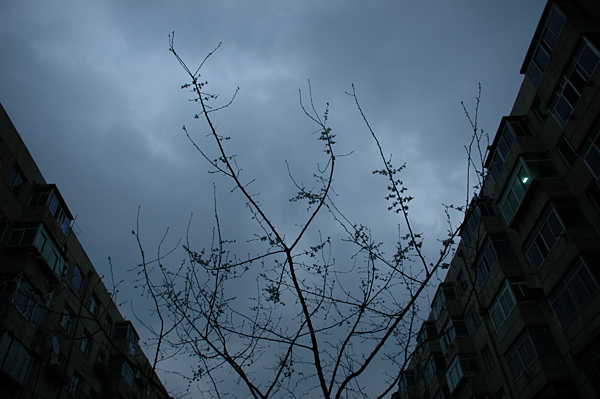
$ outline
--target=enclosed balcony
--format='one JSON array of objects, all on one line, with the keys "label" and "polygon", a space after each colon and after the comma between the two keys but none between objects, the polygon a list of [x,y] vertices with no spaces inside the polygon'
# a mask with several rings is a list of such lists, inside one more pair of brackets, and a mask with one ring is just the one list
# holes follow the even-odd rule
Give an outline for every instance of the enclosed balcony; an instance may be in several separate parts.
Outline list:
[{"label": "enclosed balcony", "polygon": [[50,226],[52,220],[63,234],[67,233],[73,220],[73,217],[55,184],[49,185],[37,185],[33,188],[33,192],[29,202],[29,208],[24,212],[24,217],[30,218],[35,215],[41,220],[46,221]]},{"label": "enclosed balcony", "polygon": [[31,250],[31,254],[53,275],[55,279],[61,277],[65,270],[66,263],[62,248],[56,244],[47,230],[43,223],[18,226],[13,229],[6,244],[6,248],[15,251],[20,249]]}]

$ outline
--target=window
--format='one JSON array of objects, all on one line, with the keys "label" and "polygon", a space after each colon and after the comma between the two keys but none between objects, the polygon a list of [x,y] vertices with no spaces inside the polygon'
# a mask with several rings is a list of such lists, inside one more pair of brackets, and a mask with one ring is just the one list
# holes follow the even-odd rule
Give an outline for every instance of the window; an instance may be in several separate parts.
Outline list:
[{"label": "window", "polygon": [[520,302],[524,300],[527,293],[529,289],[528,285],[524,278],[514,277],[516,278],[511,278],[510,282],[509,282],[511,290],[517,302]]},{"label": "window", "polygon": [[526,75],[535,86],[537,87],[543,72],[546,67],[553,49],[556,44],[559,35],[565,22],[565,18],[559,10],[554,6],[553,6],[546,21],[532,58],[527,69]]},{"label": "window", "polygon": [[456,299],[456,294],[454,286],[452,283],[442,283],[439,287],[432,303],[432,310],[431,314],[434,319],[438,319],[440,313],[443,308],[446,301]]},{"label": "window", "polygon": [[10,375],[16,379],[22,386],[26,381],[32,362],[32,358],[25,347],[18,341],[11,336],[8,332],[4,332],[0,340],[0,367]]},{"label": "window", "polygon": [[488,372],[489,373],[492,369],[495,364],[495,362],[492,354],[490,350],[488,345],[486,344],[483,348],[481,352],[484,362],[485,365]]},{"label": "window", "polygon": [[67,211],[60,205],[59,194],[54,185],[46,185],[37,187],[30,200],[29,206],[47,206],[54,217],[60,229],[66,234],[71,222],[71,218],[67,215]]},{"label": "window", "polygon": [[469,333],[464,320],[453,320],[449,317],[441,333],[440,344],[442,348],[442,351],[445,355],[457,336],[465,336],[469,335]]},{"label": "window", "polygon": [[445,362],[442,356],[435,355],[431,355],[427,363],[426,363],[424,372],[426,383],[430,384],[436,375],[438,371],[445,371]]},{"label": "window", "polygon": [[537,355],[529,334],[527,332],[522,335],[508,352],[506,356],[507,362],[511,371],[511,373],[515,381],[519,379],[523,375],[524,375],[529,367],[537,357]]},{"label": "window", "polygon": [[88,308],[90,312],[93,317],[95,316],[98,309],[98,301],[94,294],[92,295],[89,300],[89,304]]},{"label": "window", "polygon": [[101,349],[99,349],[96,358],[96,364],[101,365],[108,365],[109,357],[107,353]]},{"label": "window", "polygon": [[597,282],[591,273],[586,263],[582,258],[578,258],[575,262],[569,269],[566,274],[549,296],[550,301],[556,315],[561,325],[565,326],[590,298],[593,294],[597,292],[599,287]]},{"label": "window", "polygon": [[103,329],[109,337],[112,329],[113,321],[110,316],[107,315],[104,322]]},{"label": "window", "polygon": [[462,239],[464,246],[468,247],[476,233],[477,228],[479,224],[481,216],[480,211],[476,205],[468,216],[465,221],[463,230],[461,234]]},{"label": "window", "polygon": [[72,377],[69,386],[69,390],[68,392],[71,397],[76,398],[78,397],[80,389],[80,383],[81,381],[79,375],[75,373]]},{"label": "window", "polygon": [[499,293],[496,297],[490,308],[489,312],[492,318],[496,331],[502,326],[516,304],[515,299],[512,292],[510,288],[507,279],[502,286]]},{"label": "window", "polygon": [[436,330],[435,323],[431,322],[424,322],[417,336],[417,350],[420,350],[427,340],[434,338],[438,335]]},{"label": "window", "polygon": [[475,306],[472,306],[467,313],[467,319],[469,322],[469,327],[472,335],[473,334],[474,334],[480,324],[480,317],[477,310]]},{"label": "window", "polygon": [[113,376],[118,377],[122,377],[129,386],[133,386],[134,376],[134,371],[132,367],[126,359],[120,358],[116,358],[118,359],[113,358],[111,362],[111,372]]},{"label": "window", "polygon": [[578,156],[568,139],[564,136],[562,136],[558,144],[557,143],[557,148],[562,157],[567,165],[571,168]]},{"label": "window", "polygon": [[487,279],[490,272],[497,260],[501,257],[514,256],[511,245],[506,237],[501,235],[495,235],[488,237],[481,249],[476,261],[473,266],[475,277],[479,287],[482,287]]},{"label": "window", "polygon": [[57,276],[61,276],[65,268],[65,261],[61,253],[41,223],[40,225],[33,227],[21,227],[13,229],[7,243],[7,246],[35,246],[39,253],[46,262],[49,267],[54,271]]},{"label": "window", "polygon": [[433,379],[435,375],[437,370],[434,358],[435,357],[431,356],[428,361],[425,367],[425,377],[427,384],[430,384]]},{"label": "window", "polygon": [[597,357],[592,361],[584,368],[584,372],[591,386],[592,386],[596,393],[600,395],[600,357]]},{"label": "window", "polygon": [[468,291],[468,286],[469,286],[465,273],[461,270],[457,278],[458,285],[460,290],[462,294],[466,294]]},{"label": "window", "polygon": [[75,265],[72,276],[71,281],[76,291],[80,293],[83,287],[84,279],[83,273],[78,265]]},{"label": "window", "polygon": [[586,163],[589,168],[596,178],[600,178],[600,118],[588,134],[585,140],[583,148],[583,156]]},{"label": "window", "polygon": [[436,399],[446,399],[450,398],[450,396],[446,387],[441,387],[436,393],[433,398]]},{"label": "window", "polygon": [[[469,246],[475,236],[482,217],[484,218],[496,216],[496,212],[492,203],[478,199],[470,208],[464,221],[461,233],[462,242],[465,247]],[[479,245],[477,244],[473,246]]]},{"label": "window", "polygon": [[65,268],[65,261],[61,254],[53,242],[43,226],[41,226],[39,232],[38,237],[35,245],[39,252],[46,261],[48,265],[58,276],[62,276],[63,272]]},{"label": "window", "polygon": [[560,236],[564,232],[564,227],[553,206],[549,206],[540,218],[530,237],[526,242],[525,246],[527,255],[531,263],[536,269],[539,268],[557,242]]},{"label": "window", "polygon": [[515,139],[515,136],[513,132],[509,127],[509,123],[506,123],[501,135],[499,139],[496,147],[492,155],[492,160],[489,167],[489,172],[495,182],[497,180],[502,169],[511,147]]},{"label": "window", "polygon": [[20,228],[16,228],[12,231],[7,243],[7,246],[29,246],[34,244],[34,240],[38,231],[39,227],[37,225],[36,227]]},{"label": "window", "polygon": [[452,361],[446,373],[446,377],[451,394],[455,389],[462,378],[466,376],[479,375],[481,371],[477,359],[475,355],[456,355]]},{"label": "window", "polygon": [[415,385],[416,380],[415,375],[415,371],[413,370],[404,370],[400,378],[399,384],[399,388],[402,393],[406,392],[406,391],[410,385],[411,386]]},{"label": "window", "polygon": [[475,264],[476,280],[479,286],[482,287],[488,276],[490,271],[494,265],[498,257],[495,250],[490,238],[488,238],[482,249],[481,253],[479,255]]},{"label": "window", "polygon": [[597,181],[591,181],[587,188],[586,189],[586,193],[598,209],[600,209],[600,186],[599,186]]},{"label": "window", "polygon": [[547,108],[545,103],[541,101],[540,96],[536,95],[533,101],[531,108],[532,109],[539,120],[544,121],[549,113],[549,111]]},{"label": "window", "polygon": [[8,225],[8,220],[3,216],[5,215],[0,214],[0,240],[4,237],[4,233],[6,232]]},{"label": "window", "polygon": [[7,184],[14,195],[18,197],[24,185],[25,181],[20,170],[15,165],[11,171],[6,181]]},{"label": "window", "polygon": [[89,352],[91,344],[91,340],[89,332],[85,329],[82,333],[82,336],[80,344],[80,349],[86,356]]},{"label": "window", "polygon": [[138,346],[139,338],[137,334],[133,328],[130,322],[126,322],[124,323],[117,323],[114,334],[114,338],[117,339],[122,338],[126,338],[129,342],[128,354],[136,355],[135,354]]},{"label": "window", "polygon": [[451,318],[449,318],[444,326],[442,330],[442,335],[440,339],[440,345],[445,356],[450,346],[453,342],[456,336],[455,330],[453,328],[453,323]]},{"label": "window", "polygon": [[153,395],[153,390],[151,385],[148,385],[146,388],[144,399],[152,399]]},{"label": "window", "polygon": [[527,190],[531,186],[532,177],[524,163],[520,161],[509,181],[509,183],[504,193],[501,198],[500,205],[503,214],[507,222],[511,222]]},{"label": "window", "polygon": [[550,108],[559,123],[564,126],[567,122],[573,111],[593,73],[600,60],[600,54],[595,47],[584,38],[572,59],[570,64],[563,76],[556,92]]},{"label": "window", "polygon": [[494,399],[507,399],[505,391],[503,387],[500,387],[498,390],[494,395]]},{"label": "window", "polygon": [[72,313],[69,309],[65,307],[63,310],[63,312],[60,323],[65,332],[69,333],[72,323]]},{"label": "window", "polygon": [[14,305],[25,318],[34,324],[37,324],[40,318],[43,308],[43,302],[40,296],[35,293],[29,282],[19,281],[12,300]]}]

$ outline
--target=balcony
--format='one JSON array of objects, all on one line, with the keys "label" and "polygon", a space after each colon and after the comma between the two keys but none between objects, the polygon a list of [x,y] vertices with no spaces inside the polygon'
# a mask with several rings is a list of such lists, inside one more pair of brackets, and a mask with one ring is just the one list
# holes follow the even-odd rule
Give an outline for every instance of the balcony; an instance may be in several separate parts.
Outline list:
[{"label": "balcony", "polygon": [[33,214],[37,214],[44,217],[45,221],[52,220],[53,223],[48,223],[49,225],[54,224],[62,234],[67,234],[71,224],[73,217],[56,186],[52,184],[50,185],[35,185],[32,196],[29,203],[29,207],[24,213],[24,215]]},{"label": "balcony", "polygon": [[6,248],[14,250],[23,249],[31,250],[34,257],[38,260],[40,264],[45,265],[45,269],[50,272],[49,274],[54,277],[55,283],[62,275],[65,270],[66,262],[62,253],[42,223],[32,225],[26,225],[15,227],[9,237]]}]

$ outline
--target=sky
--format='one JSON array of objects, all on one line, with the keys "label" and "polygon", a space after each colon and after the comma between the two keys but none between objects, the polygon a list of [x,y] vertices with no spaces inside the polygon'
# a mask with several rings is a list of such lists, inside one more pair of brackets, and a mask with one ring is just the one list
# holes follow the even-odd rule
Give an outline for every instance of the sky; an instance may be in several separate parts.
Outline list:
[{"label": "sky", "polygon": [[[112,258],[117,277],[124,280],[119,299],[137,301],[131,275],[126,272],[141,259],[132,233],[140,206],[140,233],[147,251],[153,252],[168,227],[167,245],[175,245],[182,236],[193,213],[192,244],[207,245],[214,223],[214,190],[224,232],[244,243],[252,234],[252,222],[243,202],[230,182],[210,172],[207,164],[192,147],[181,129],[184,124],[197,139],[204,140],[207,128],[193,117],[198,111],[182,87],[187,77],[168,49],[168,34],[175,32],[175,49],[193,69],[221,42],[221,48],[206,62],[201,76],[209,82],[207,88],[226,102],[239,86],[239,93],[230,107],[212,115],[220,134],[231,137],[227,149],[236,156],[246,182],[255,179],[251,187],[276,223],[291,235],[305,215],[303,206],[288,203],[295,193],[285,162],[297,180],[309,183],[321,155],[314,131],[318,128],[304,115],[298,101],[298,89],[306,96],[310,80],[316,108],[321,112],[329,102],[329,124],[336,136],[340,158],[334,184],[338,203],[353,222],[368,224],[382,241],[395,241],[398,222],[386,211],[385,182],[370,172],[381,167],[374,144],[348,92],[355,86],[361,104],[386,153],[398,164],[408,164],[402,179],[415,199],[410,209],[417,230],[425,233],[426,249],[435,255],[436,240],[444,237],[446,227],[442,204],[465,204],[466,145],[472,133],[460,101],[473,112],[479,83],[482,89],[478,126],[494,136],[502,116],[509,114],[523,77],[518,73],[546,1],[540,0],[483,1],[479,0],[331,0],[109,1],[31,1],[1,0],[0,5],[0,100],[49,183],[57,184],[81,231],[79,238],[100,275],[108,275],[108,256]],[[326,217],[317,226],[325,230],[332,226]],[[122,314],[132,318],[129,306],[123,307]]]}]

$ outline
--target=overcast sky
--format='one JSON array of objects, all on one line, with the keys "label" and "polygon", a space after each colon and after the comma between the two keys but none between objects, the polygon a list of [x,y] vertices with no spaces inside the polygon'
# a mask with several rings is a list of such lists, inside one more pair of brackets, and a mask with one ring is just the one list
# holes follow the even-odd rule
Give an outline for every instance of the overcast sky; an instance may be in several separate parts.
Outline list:
[{"label": "overcast sky", "polygon": [[464,147],[471,133],[459,101],[473,107],[479,81],[483,88],[479,125],[493,136],[503,115],[508,115],[523,78],[518,72],[546,1],[540,0],[369,0],[352,0],[86,1],[0,1],[0,6],[0,100],[49,183],[56,183],[82,230],[79,238],[100,274],[107,274],[107,256],[111,256],[121,278],[128,279],[126,271],[140,259],[131,231],[135,226],[137,209],[141,205],[141,234],[151,249],[169,226],[172,243],[184,235],[190,213],[194,214],[195,240],[203,247],[213,224],[213,182],[217,185],[218,207],[228,234],[243,239],[251,220],[237,194],[229,195],[230,183],[208,172],[208,167],[190,145],[180,128],[185,124],[200,140],[207,131],[193,116],[197,111],[180,86],[187,81],[184,73],[168,49],[168,34],[175,30],[175,44],[180,55],[194,68],[220,41],[223,45],[206,64],[202,77],[210,82],[207,89],[228,99],[239,85],[238,96],[230,108],[213,115],[221,135],[232,136],[229,149],[235,154],[247,180],[256,179],[251,187],[276,222],[291,232],[302,219],[304,206],[290,207],[288,200],[295,193],[287,175],[286,159],[296,177],[308,183],[321,154],[313,132],[317,127],[304,116],[298,104],[298,89],[305,91],[310,78],[317,109],[330,102],[330,124],[339,144],[338,153],[354,153],[340,160],[334,185],[340,206],[355,222],[373,225],[380,239],[394,238],[396,223],[385,210],[385,182],[372,176],[371,171],[379,166],[374,147],[350,97],[344,94],[355,84],[363,108],[386,150],[398,164],[408,162],[404,180],[414,198],[413,217],[430,244],[442,236],[445,229],[442,203],[464,204],[466,161]]}]

